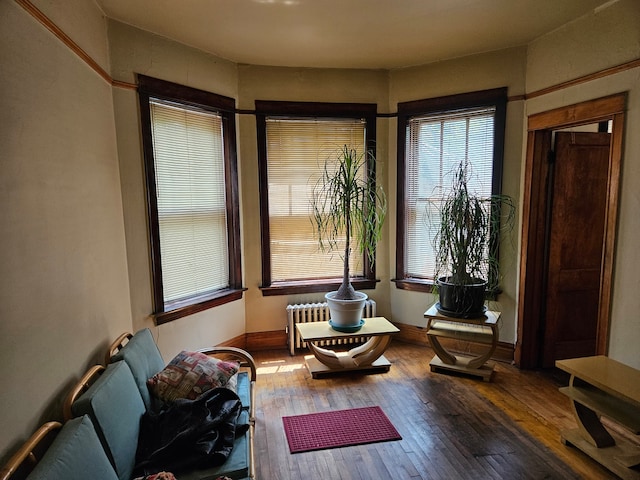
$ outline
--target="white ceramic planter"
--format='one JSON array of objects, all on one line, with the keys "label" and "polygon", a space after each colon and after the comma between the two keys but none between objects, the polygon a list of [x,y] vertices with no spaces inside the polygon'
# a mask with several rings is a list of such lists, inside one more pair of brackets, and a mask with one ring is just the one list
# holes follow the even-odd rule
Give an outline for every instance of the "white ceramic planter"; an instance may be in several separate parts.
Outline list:
[{"label": "white ceramic planter", "polygon": [[359,298],[352,300],[342,300],[334,298],[337,292],[333,291],[326,294],[325,297],[328,303],[330,312],[330,322],[333,327],[338,330],[343,329],[356,329],[361,328],[363,316],[363,308],[368,297],[365,293],[359,292],[355,292]]}]

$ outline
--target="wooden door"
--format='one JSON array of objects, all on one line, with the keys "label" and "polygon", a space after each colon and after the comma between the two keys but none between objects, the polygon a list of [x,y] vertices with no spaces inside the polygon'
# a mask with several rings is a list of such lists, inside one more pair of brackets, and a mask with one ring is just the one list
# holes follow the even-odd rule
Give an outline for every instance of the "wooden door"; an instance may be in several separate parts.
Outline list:
[{"label": "wooden door", "polygon": [[545,336],[545,310],[547,299],[549,221],[548,214],[552,209],[548,194],[549,184],[553,185],[552,166],[547,160],[552,143],[552,132],[593,123],[611,122],[611,147],[608,160],[608,182],[606,186],[606,212],[603,254],[601,288],[598,303],[599,308],[596,351],[598,355],[607,355],[615,254],[617,217],[627,96],[624,92],[609,96],[557,108],[528,116],[526,160],[524,170],[524,188],[522,194],[522,245],[520,256],[517,339],[514,352],[514,361],[520,368],[537,368],[542,366]]},{"label": "wooden door", "polygon": [[543,349],[543,367],[551,367],[557,359],[595,355],[597,351],[598,329],[603,268],[604,243],[606,228],[609,170],[610,133],[556,132],[555,157],[552,168],[548,247],[548,260]]}]

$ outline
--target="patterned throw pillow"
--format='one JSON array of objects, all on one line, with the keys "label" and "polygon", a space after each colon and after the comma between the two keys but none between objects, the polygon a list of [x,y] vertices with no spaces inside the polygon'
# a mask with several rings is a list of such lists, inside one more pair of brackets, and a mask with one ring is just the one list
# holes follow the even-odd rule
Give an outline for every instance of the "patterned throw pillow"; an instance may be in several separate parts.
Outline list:
[{"label": "patterned throw pillow", "polygon": [[179,398],[195,399],[210,389],[226,386],[232,376],[238,372],[240,363],[229,361],[223,361],[198,352],[182,351],[160,372],[147,380],[147,385],[152,394],[161,400],[169,403]]}]

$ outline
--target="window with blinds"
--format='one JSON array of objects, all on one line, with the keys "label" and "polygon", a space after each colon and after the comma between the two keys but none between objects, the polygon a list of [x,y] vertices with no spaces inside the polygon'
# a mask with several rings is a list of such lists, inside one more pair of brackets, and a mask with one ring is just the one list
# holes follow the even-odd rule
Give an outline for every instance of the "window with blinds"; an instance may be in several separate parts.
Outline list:
[{"label": "window with blinds", "polygon": [[165,305],[192,297],[197,297],[227,287],[229,283],[223,134],[221,117],[217,114],[167,103],[153,99],[150,103],[154,157],[158,220],[160,239],[163,293]]},{"label": "window with blinds", "polygon": [[489,198],[492,193],[494,124],[495,108],[491,107],[441,114],[418,116],[410,119],[406,128],[406,170],[405,201],[406,223],[405,276],[422,279],[432,279],[435,268],[435,257],[433,240],[439,225],[439,212],[441,200],[450,193],[454,172],[461,161],[470,165],[469,189],[471,193]]},{"label": "window with blinds", "polygon": [[[469,174],[468,185],[473,193],[487,198],[500,193],[504,147],[504,137],[507,97],[507,89],[503,87],[494,89],[398,103],[398,152],[396,258],[396,288],[429,292],[432,288],[436,269],[435,240],[439,224],[439,211],[444,198],[450,193],[456,168],[462,162],[466,162]],[[491,232],[488,242],[497,252],[498,241],[496,232]]]},{"label": "window with blinds", "polygon": [[[366,124],[362,119],[335,119],[266,117],[267,187],[270,262],[271,268],[271,282],[280,282],[337,278],[341,277],[343,265],[338,252],[321,252],[314,236],[314,227],[311,221],[311,193],[324,167],[325,160],[334,157],[345,144],[364,153]],[[350,259],[352,276],[362,276],[364,269],[362,256],[356,249],[352,249]]]},{"label": "window with blinds", "polygon": [[235,138],[234,99],[152,78],[138,75],[142,137],[145,162],[150,250],[155,321],[159,324],[189,315],[242,297],[238,189]]}]

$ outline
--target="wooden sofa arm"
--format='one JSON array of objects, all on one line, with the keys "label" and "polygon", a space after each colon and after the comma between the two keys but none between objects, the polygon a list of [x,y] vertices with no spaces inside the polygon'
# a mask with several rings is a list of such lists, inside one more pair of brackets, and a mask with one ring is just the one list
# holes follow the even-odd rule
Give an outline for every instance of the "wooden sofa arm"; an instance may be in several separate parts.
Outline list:
[{"label": "wooden sofa arm", "polygon": [[241,360],[241,365],[250,368],[250,376],[251,382],[256,382],[257,370],[255,362],[252,356],[244,350],[236,347],[224,347],[210,347],[197,350],[199,352],[210,356],[213,355],[223,354],[233,356],[231,357],[236,357]]},{"label": "wooden sofa arm", "polygon": [[129,332],[125,332],[115,339],[108,349],[105,358],[105,365],[108,365],[111,361],[111,357],[116,354],[119,350],[123,348],[126,343],[133,337],[133,334]]},{"label": "wooden sofa arm", "polygon": [[255,424],[255,384],[257,376],[257,370],[255,362],[252,356],[244,350],[236,347],[225,346],[213,347],[200,349],[197,351],[210,356],[224,354],[222,355],[233,357],[240,360],[241,364],[241,367],[248,367],[250,371],[250,379],[249,392],[250,396],[249,421],[252,425]]},{"label": "wooden sofa arm", "polygon": [[[24,469],[31,470],[39,460],[38,455],[34,452],[40,446],[50,433],[61,428],[61,423],[53,421],[46,423],[39,428],[19,449],[8,461],[6,465],[0,470],[0,480],[8,480],[18,471]],[[29,466],[24,462],[28,460]],[[46,448],[41,452],[44,454]]]},{"label": "wooden sofa arm", "polygon": [[97,378],[105,371],[105,367],[101,365],[95,365],[86,372],[70,391],[63,403],[63,418],[65,422],[73,418],[71,408],[76,399],[85,392],[95,380]]}]

